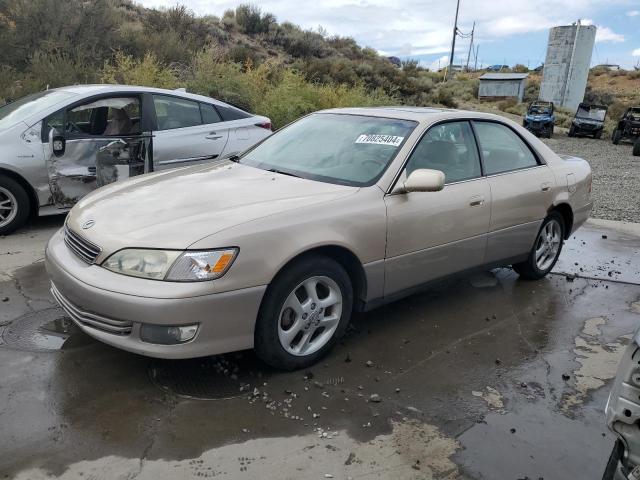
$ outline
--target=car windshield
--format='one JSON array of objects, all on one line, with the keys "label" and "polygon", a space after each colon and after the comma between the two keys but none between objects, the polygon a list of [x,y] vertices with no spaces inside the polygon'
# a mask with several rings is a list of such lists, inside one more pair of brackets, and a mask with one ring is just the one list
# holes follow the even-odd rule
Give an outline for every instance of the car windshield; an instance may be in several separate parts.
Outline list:
[{"label": "car windshield", "polygon": [[590,108],[590,109],[583,107],[579,107],[577,112],[576,117],[580,118],[600,121],[604,121],[606,113],[606,109],[596,108]]},{"label": "car windshield", "polygon": [[75,94],[65,91],[50,90],[32,94],[21,98],[13,102],[4,105],[0,107],[0,130],[13,125],[25,119],[34,114],[44,110],[60,102],[75,96]]},{"label": "car windshield", "polygon": [[371,186],[383,173],[416,126],[418,122],[403,120],[356,115],[336,114],[313,114],[298,121],[278,132],[240,158],[239,162],[262,169],[330,183],[354,186]]}]

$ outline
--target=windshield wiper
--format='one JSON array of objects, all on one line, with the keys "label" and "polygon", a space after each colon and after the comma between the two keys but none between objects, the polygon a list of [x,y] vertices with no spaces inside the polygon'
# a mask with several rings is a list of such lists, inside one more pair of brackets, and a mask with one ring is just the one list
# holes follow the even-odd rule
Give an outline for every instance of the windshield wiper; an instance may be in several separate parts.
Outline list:
[{"label": "windshield wiper", "polygon": [[290,176],[298,178],[302,178],[300,176],[289,172],[287,172],[273,168],[269,169],[266,170],[273,173],[275,173]]}]

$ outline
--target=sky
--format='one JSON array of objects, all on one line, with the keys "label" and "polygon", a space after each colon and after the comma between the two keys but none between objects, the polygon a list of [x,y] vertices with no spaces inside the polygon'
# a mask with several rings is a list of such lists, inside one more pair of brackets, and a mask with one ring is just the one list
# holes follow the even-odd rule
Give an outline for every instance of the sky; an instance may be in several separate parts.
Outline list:
[{"label": "sky", "polygon": [[[475,44],[479,45],[478,65],[509,64],[522,63],[533,68],[544,62],[549,27],[570,24],[581,18],[582,23],[596,25],[598,29],[591,65],[606,63],[617,64],[629,69],[640,62],[640,0],[461,0],[458,28],[466,35],[470,32],[475,21]],[[185,5],[197,14],[210,14],[219,16],[242,3],[252,3],[275,15],[279,22],[289,21],[307,29],[317,30],[321,25],[329,35],[352,36],[360,45],[375,48],[380,54],[416,59],[424,66],[433,69],[447,64],[451,43],[456,0],[316,0],[308,3],[303,0],[263,0],[259,1],[235,0],[141,0],[141,4],[148,7],[170,7],[179,3]],[[466,63],[469,46],[469,38],[457,38],[456,43],[455,63]],[[470,64],[475,60],[472,54]]]}]

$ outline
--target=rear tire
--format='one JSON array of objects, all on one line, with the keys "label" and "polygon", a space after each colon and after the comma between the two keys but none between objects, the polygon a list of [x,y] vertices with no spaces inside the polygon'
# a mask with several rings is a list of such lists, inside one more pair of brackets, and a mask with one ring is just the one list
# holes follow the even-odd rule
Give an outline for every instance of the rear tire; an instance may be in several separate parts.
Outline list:
[{"label": "rear tire", "polygon": [[632,154],[633,152],[633,156],[640,156],[640,139],[638,140],[636,140],[634,144]]},{"label": "rear tire", "polygon": [[594,139],[601,139],[602,135],[602,130],[599,130],[598,132],[594,134]]},{"label": "rear tire", "polygon": [[612,137],[612,143],[616,145],[620,142],[622,135],[621,131],[619,129],[615,129],[613,132]]},{"label": "rear tire", "polygon": [[564,240],[565,232],[564,220],[562,216],[559,212],[553,211],[544,219],[532,248],[526,261],[519,263],[513,265],[513,268],[522,278],[530,280],[537,280],[542,278],[548,274],[554,267],[561,252]]},{"label": "rear tire", "polygon": [[350,320],[353,304],[353,289],[351,279],[343,267],[337,262],[329,257],[318,255],[309,255],[301,258],[277,275],[268,288],[261,306],[256,325],[254,339],[255,351],[261,360],[277,369],[294,370],[309,367],[330,351],[344,333]]},{"label": "rear tire", "polygon": [[0,235],[8,235],[26,223],[31,208],[29,196],[23,187],[12,178],[0,174]]}]

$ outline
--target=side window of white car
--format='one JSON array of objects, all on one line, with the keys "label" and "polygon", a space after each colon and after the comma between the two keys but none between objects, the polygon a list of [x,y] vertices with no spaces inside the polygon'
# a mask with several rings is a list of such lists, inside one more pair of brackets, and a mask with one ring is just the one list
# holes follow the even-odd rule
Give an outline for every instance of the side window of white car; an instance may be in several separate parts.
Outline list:
[{"label": "side window of white car", "polygon": [[474,126],[482,154],[486,174],[489,175],[527,168],[538,165],[538,161],[530,149],[518,135],[508,127],[499,123],[489,122],[474,122]]},{"label": "side window of white car", "polygon": [[140,101],[138,97],[102,97],[104,98],[93,99],[85,103],[55,113],[44,119],[43,123],[42,136],[44,142],[48,141],[49,132],[53,127],[70,138],[85,138],[95,136],[128,136],[140,134],[141,130]]},{"label": "side window of white car", "polygon": [[67,110],[64,129],[66,135],[71,137],[102,136],[117,136],[134,135],[140,133],[140,102],[138,97],[111,97],[95,99]]},{"label": "side window of white car", "polygon": [[198,102],[180,98],[163,95],[153,95],[154,104],[158,126],[158,130],[168,130],[172,129],[190,127],[202,124],[202,118],[200,110],[200,106]]},{"label": "side window of white car", "polygon": [[445,182],[450,183],[481,177],[481,168],[477,150],[472,130],[468,122],[448,122],[431,127],[422,138],[412,153],[407,164],[406,171],[407,176],[415,169],[432,169],[442,171],[445,175]]},{"label": "side window of white car", "polygon": [[200,106],[202,118],[202,124],[210,124],[217,123],[222,121],[221,117],[214,106],[210,104],[200,103]]}]

